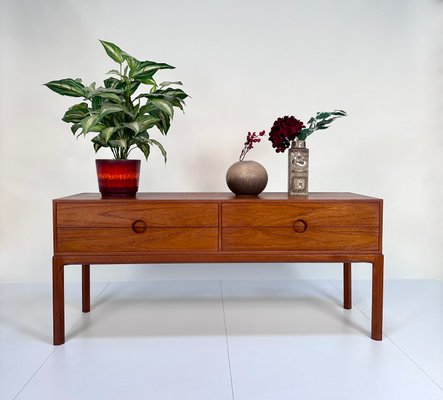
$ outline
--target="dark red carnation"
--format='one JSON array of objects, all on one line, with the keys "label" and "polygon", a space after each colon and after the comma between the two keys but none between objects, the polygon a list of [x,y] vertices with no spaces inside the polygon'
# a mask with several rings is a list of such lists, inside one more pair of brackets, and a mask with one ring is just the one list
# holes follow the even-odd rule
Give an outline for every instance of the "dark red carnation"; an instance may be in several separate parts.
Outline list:
[{"label": "dark red carnation", "polygon": [[295,139],[298,134],[305,126],[303,122],[297,119],[293,116],[285,116],[282,118],[278,118],[274,123],[270,131],[269,135],[269,139],[272,143],[273,148],[275,148],[277,152],[283,152],[290,147],[290,143]]}]

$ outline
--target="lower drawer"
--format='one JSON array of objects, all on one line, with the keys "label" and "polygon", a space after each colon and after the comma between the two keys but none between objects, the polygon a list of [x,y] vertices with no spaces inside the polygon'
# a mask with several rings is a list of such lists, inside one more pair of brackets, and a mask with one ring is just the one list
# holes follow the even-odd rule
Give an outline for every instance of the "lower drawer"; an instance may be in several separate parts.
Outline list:
[{"label": "lower drawer", "polygon": [[163,250],[218,250],[218,228],[148,228],[144,233],[136,233],[130,228],[59,228],[57,231],[58,252],[137,252]]},{"label": "lower drawer", "polygon": [[246,251],[250,250],[265,251],[342,251],[346,250],[357,251],[375,251],[379,250],[379,231],[377,227],[311,227],[303,233],[296,233],[293,228],[279,227],[255,227],[251,228],[245,227],[224,228],[223,233],[222,246],[225,251],[231,250]]}]

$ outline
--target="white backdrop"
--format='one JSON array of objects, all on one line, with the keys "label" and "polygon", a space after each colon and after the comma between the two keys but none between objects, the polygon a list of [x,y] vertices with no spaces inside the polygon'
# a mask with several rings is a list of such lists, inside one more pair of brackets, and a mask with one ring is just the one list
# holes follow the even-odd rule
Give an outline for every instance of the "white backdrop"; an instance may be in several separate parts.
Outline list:
[{"label": "white backdrop", "polygon": [[[316,133],[307,140],[311,152],[310,191],[352,191],[385,199],[384,246],[387,278],[443,278],[443,160],[443,2],[435,0],[272,0],[179,1],[115,0],[2,0],[0,4],[1,54],[0,89],[1,137],[1,248],[0,281],[50,281],[52,247],[51,199],[79,192],[97,191],[93,149],[88,139],[75,140],[61,117],[75,99],[58,96],[41,84],[54,79],[81,77],[86,82],[102,82],[104,73],[115,66],[96,39],[112,41],[137,58],[170,63],[178,68],[158,73],[160,80],[183,80],[185,90],[191,95],[184,115],[177,113],[168,137],[161,139],[170,156],[166,167],[158,153],[153,153],[147,164],[142,164],[140,191],[226,191],[225,174],[228,167],[237,160],[247,131],[269,130],[276,117],[291,114],[305,121],[318,110],[345,109],[350,117],[336,121],[329,130]],[[341,276],[340,266],[304,265],[219,265],[155,266],[143,267],[95,267],[94,279],[158,279],[333,278]],[[268,191],[286,191],[287,155],[276,154],[266,140],[247,155],[267,167],[269,178]],[[355,268],[357,277],[369,277],[370,267]],[[67,279],[78,279],[79,270],[74,266]],[[105,148],[96,157],[111,158]]]}]

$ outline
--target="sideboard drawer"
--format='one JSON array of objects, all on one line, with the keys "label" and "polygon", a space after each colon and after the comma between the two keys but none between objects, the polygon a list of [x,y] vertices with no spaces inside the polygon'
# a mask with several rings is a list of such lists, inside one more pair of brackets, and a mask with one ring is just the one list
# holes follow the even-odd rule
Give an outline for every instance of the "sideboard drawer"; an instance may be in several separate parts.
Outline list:
[{"label": "sideboard drawer", "polygon": [[223,250],[228,251],[334,251],[375,251],[379,250],[379,228],[370,226],[364,227],[337,227],[308,226],[304,232],[297,232],[294,228],[280,227],[231,227],[223,229]]},{"label": "sideboard drawer", "polygon": [[120,202],[117,200],[107,203],[96,202],[84,203],[57,203],[56,214],[57,227],[113,227],[130,228],[135,221],[143,221],[149,227],[218,227],[218,205],[214,203],[189,203],[185,202],[175,203],[161,203],[136,201],[128,202]]},{"label": "sideboard drawer", "polygon": [[62,252],[132,252],[155,251],[204,250],[218,250],[218,228],[148,228],[143,232],[137,233],[131,228],[59,228],[57,231],[57,251]]},{"label": "sideboard drawer", "polygon": [[222,207],[222,248],[226,251],[332,251],[381,251],[380,232],[380,204],[376,202],[313,202],[293,201],[295,202],[248,203],[231,204],[225,203]]},{"label": "sideboard drawer", "polygon": [[225,203],[222,207],[222,227],[233,227],[237,226],[244,227],[266,226],[271,227],[286,227],[291,228],[295,221],[301,220],[306,222],[310,226],[379,226],[380,222],[380,206],[378,202],[346,202],[332,203],[320,202],[318,203],[312,202],[282,203],[277,202],[267,203],[259,203],[229,204]]}]

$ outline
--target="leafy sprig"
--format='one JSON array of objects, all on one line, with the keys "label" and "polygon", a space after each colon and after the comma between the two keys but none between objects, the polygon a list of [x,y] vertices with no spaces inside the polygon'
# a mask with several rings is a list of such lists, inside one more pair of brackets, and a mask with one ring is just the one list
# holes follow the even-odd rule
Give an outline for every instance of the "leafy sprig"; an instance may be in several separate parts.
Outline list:
[{"label": "leafy sprig", "polygon": [[347,116],[346,112],[342,110],[335,110],[331,112],[318,112],[316,116],[310,118],[308,122],[308,126],[300,130],[296,137],[300,141],[305,141],[308,136],[309,136],[317,130],[323,130],[328,128],[331,122],[340,117]]}]

